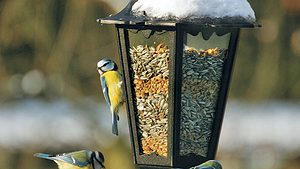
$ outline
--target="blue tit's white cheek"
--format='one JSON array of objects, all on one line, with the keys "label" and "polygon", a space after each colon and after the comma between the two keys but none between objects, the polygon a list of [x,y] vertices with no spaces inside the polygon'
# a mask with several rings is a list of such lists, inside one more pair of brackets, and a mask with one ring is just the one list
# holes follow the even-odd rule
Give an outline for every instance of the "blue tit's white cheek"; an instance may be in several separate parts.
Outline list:
[{"label": "blue tit's white cheek", "polygon": [[103,66],[103,64],[100,60],[97,64],[97,66],[98,68]]},{"label": "blue tit's white cheek", "polygon": [[99,74],[102,75],[104,73],[99,69],[97,69]]}]

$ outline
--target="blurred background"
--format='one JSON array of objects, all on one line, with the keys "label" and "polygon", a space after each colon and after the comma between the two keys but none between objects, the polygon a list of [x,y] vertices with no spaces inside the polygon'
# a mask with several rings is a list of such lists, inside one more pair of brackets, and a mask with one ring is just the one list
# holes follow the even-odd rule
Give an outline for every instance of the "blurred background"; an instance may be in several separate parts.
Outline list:
[{"label": "blurred background", "polygon": [[[82,149],[102,150],[106,158],[106,168],[133,169],[125,108],[122,109],[120,138],[111,135],[110,114],[101,93],[96,65],[98,60],[105,57],[111,57],[118,61],[116,38],[113,26],[100,26],[95,20],[100,17],[105,17],[119,11],[127,4],[128,0],[0,0],[0,169],[56,169],[56,164],[52,162],[34,158],[33,153],[40,152],[59,153]],[[258,29],[242,29],[235,65],[229,98],[226,110],[217,158],[223,165],[225,169],[300,169],[300,163],[300,13],[300,0],[248,0],[256,13],[257,20],[264,26]]]}]

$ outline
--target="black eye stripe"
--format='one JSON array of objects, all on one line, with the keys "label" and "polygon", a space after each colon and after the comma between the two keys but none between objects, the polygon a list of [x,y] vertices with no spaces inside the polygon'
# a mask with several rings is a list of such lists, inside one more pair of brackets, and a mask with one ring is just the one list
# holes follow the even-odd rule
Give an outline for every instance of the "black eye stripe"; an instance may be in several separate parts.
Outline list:
[{"label": "black eye stripe", "polygon": [[105,63],[98,67],[98,69],[100,69],[108,64],[109,64],[109,62],[105,62]]},{"label": "black eye stripe", "polygon": [[111,62],[107,62],[105,63],[100,67],[103,67],[109,64]]}]

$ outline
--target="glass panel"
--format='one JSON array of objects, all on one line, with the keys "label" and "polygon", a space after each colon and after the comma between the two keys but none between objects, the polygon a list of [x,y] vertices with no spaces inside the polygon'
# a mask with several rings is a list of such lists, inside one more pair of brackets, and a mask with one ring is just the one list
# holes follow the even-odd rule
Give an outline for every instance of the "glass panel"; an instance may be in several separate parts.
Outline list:
[{"label": "glass panel", "polygon": [[213,121],[215,117],[217,100],[220,87],[224,63],[227,55],[227,50],[230,37],[230,33],[223,36],[218,36],[214,33],[209,40],[203,40],[201,32],[197,36],[193,36],[187,33],[185,46],[182,61],[182,83],[181,106],[180,146],[180,155],[196,154],[206,157],[208,152],[209,142],[211,138]]},{"label": "glass panel", "polygon": [[[131,70],[132,72],[131,77],[131,81],[133,81],[134,93],[134,105],[136,109],[136,115],[138,127],[140,151],[141,154],[152,154],[154,153],[160,156],[166,157],[168,144],[167,142],[168,134],[168,98],[169,76],[169,65],[170,49],[173,43],[172,38],[172,32],[156,33],[146,30],[135,32],[129,30]],[[150,33],[153,35],[149,37]]]}]

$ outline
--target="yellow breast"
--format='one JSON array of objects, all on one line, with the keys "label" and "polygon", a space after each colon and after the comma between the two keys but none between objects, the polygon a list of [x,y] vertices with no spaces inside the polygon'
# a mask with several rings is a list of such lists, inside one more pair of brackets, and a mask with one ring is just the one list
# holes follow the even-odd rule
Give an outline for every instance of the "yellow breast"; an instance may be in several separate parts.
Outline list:
[{"label": "yellow breast", "polygon": [[104,76],[106,81],[106,84],[108,88],[108,92],[111,104],[111,109],[115,110],[113,111],[117,110],[123,101],[122,95],[123,97],[122,86],[122,79],[120,73],[116,71],[109,71],[105,73],[101,76]]},{"label": "yellow breast", "polygon": [[59,168],[60,169],[92,169],[92,166],[90,164],[84,167],[81,167],[70,164],[65,162],[59,161],[54,161],[58,164]]}]

